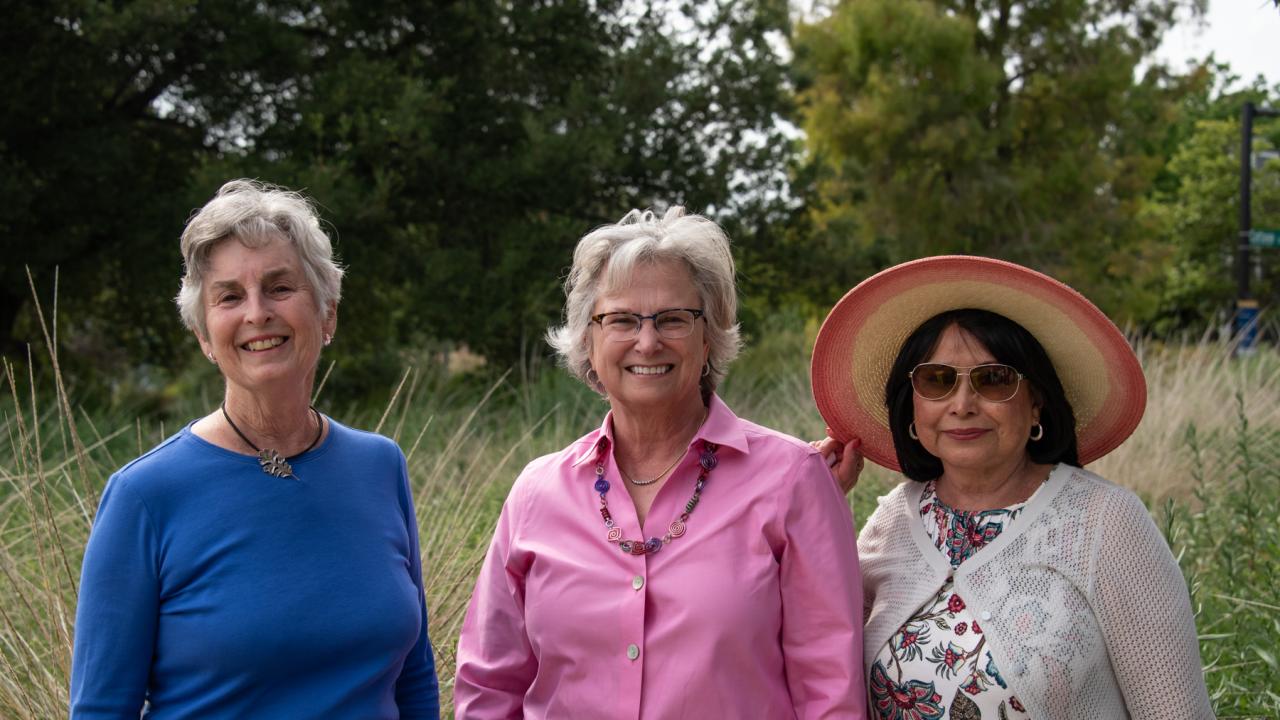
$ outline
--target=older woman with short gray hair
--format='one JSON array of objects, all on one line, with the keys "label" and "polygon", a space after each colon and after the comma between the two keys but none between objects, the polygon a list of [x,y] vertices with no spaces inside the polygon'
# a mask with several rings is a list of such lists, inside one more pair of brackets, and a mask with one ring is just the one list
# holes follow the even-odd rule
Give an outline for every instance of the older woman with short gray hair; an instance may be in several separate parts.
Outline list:
[{"label": "older woman with short gray hair", "polygon": [[508,496],[472,598],[459,643],[455,703],[458,718],[677,717],[863,718],[865,701],[861,668],[861,588],[850,512],[820,455],[803,442],[736,417],[715,392],[739,346],[734,266],[727,236],[714,222],[674,207],[661,216],[636,210],[580,239],[566,284],[565,323],[547,334],[569,371],[602,394],[610,407],[601,426],[562,450],[529,463]]},{"label": "older woman with short gray hair", "polygon": [[180,242],[186,270],[177,301],[182,318],[224,380],[221,405],[116,472],[106,485],[84,556],[72,665],[71,718],[244,718],[438,718],[438,694],[424,598],[416,523],[404,456],[392,440],[343,426],[310,406],[319,355],[334,337],[343,273],[309,200],[296,193],[248,180],[230,181],[188,221]]},{"label": "older woman with short gray hair", "polygon": [[[681,206],[670,208],[660,221],[652,212],[632,211],[617,224],[602,227],[584,237],[575,250],[572,269],[566,285],[565,324],[548,331],[548,340],[570,372],[600,390],[598,382],[592,378],[588,345],[582,341],[587,335],[598,295],[621,288],[627,283],[640,264],[666,259],[687,263],[693,285],[704,300],[705,333],[708,346],[707,371],[700,383],[704,395],[708,396],[725,377],[728,365],[737,357],[741,344],[737,313],[737,302],[734,265],[727,238],[719,226],[705,217],[686,214]],[[661,238],[651,231],[659,226],[665,231]]]},{"label": "older woman with short gray hair", "polygon": [[344,270],[334,261],[332,243],[322,228],[311,202],[300,194],[242,179],[226,182],[214,199],[192,217],[181,236],[181,248],[185,270],[176,302],[184,324],[199,337],[206,335],[205,314],[202,302],[204,285],[209,269],[211,252],[223,241],[233,235],[247,248],[260,248],[279,238],[287,239],[297,256],[302,273],[311,288],[317,313],[322,313],[339,303]]}]

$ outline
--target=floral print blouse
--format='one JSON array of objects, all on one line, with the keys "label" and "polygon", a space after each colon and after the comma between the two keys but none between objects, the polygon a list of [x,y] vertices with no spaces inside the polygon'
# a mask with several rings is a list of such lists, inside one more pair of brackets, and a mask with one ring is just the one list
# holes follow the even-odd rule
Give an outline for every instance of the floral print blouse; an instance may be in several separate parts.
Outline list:
[{"label": "floral print blouse", "polygon": [[[937,593],[904,623],[879,653],[871,666],[869,689],[872,717],[888,720],[938,720],[942,718],[1007,720],[1030,717],[998,670],[986,643],[979,619],[952,590],[953,580],[949,576]],[[1017,519],[1027,502],[1004,508],[979,511],[956,510],[937,500],[935,482],[927,483],[918,508],[928,536],[955,568],[989,543]]]}]

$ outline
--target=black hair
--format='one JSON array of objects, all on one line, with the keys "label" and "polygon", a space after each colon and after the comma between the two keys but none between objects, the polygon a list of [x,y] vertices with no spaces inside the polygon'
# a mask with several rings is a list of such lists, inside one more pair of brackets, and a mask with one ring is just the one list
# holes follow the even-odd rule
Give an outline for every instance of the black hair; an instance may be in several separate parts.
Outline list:
[{"label": "black hair", "polygon": [[1063,463],[1079,466],[1074,413],[1049,356],[1034,336],[1019,324],[997,313],[979,309],[966,308],[943,312],[924,322],[906,339],[891,368],[885,389],[885,399],[889,414],[889,426],[898,460],[904,475],[914,480],[925,481],[939,477],[943,471],[942,462],[909,436],[908,428],[914,421],[913,393],[909,373],[934,352],[944,331],[953,325],[973,336],[1000,363],[1012,366],[1024,375],[1040,411],[1040,421],[1044,434],[1040,440],[1027,442],[1027,451],[1034,462],[1045,464]]}]

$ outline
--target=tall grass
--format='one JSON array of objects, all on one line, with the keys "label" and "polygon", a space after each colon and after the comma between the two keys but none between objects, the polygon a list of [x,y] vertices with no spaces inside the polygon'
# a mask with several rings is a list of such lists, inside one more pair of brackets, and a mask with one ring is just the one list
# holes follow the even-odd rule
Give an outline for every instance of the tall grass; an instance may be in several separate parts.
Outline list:
[{"label": "tall grass", "polygon": [[[1206,676],[1221,717],[1280,717],[1280,684],[1275,651],[1280,645],[1280,602],[1275,583],[1280,555],[1280,485],[1276,469],[1280,454],[1280,355],[1269,349],[1244,362],[1231,360],[1225,345],[1203,344],[1144,344],[1141,350],[1150,385],[1150,407],[1132,439],[1092,469],[1137,491],[1150,502],[1188,576],[1198,614]],[[58,376],[52,337],[46,349],[47,382],[4,365],[0,449],[0,716],[20,720],[65,717],[76,590],[82,551],[103,482],[112,471],[178,428],[155,419],[77,407]],[[456,641],[476,573],[506,490],[526,461],[561,447],[598,424],[606,408],[596,396],[555,369],[530,365],[490,385],[451,381],[434,372],[409,370],[385,404],[328,410],[348,425],[373,428],[396,439],[407,454],[421,529],[425,581],[445,712],[450,713]],[[823,426],[810,398],[806,361],[815,325],[783,315],[763,332],[733,370],[722,394],[738,414],[802,437],[819,437]],[[866,518],[878,495],[901,478],[873,466],[852,495],[856,518]],[[213,409],[218,393],[216,378],[208,377],[209,387],[177,401],[176,412],[192,418]]]},{"label": "tall grass", "polygon": [[1234,409],[1235,426],[1226,437],[1216,438],[1189,422],[1182,441],[1192,459],[1190,483],[1193,500],[1184,504],[1168,497],[1162,506],[1166,532],[1189,581],[1201,639],[1202,658],[1214,703],[1220,717],[1280,717],[1280,585],[1276,585],[1280,574],[1280,425],[1257,425],[1250,420],[1251,399],[1242,389],[1226,407]]},{"label": "tall grass", "polygon": [[[1274,350],[1243,359],[1233,359],[1228,343],[1210,342],[1171,345],[1147,342],[1138,346],[1150,389],[1147,409],[1142,423],[1122,448],[1090,466],[1096,473],[1123,482],[1153,502],[1169,497],[1188,499],[1198,487],[1197,475],[1207,473],[1212,484],[1219,485],[1225,477],[1234,475],[1231,457],[1213,456],[1223,467],[1203,469],[1196,465],[1206,458],[1197,455],[1189,442],[1188,432],[1193,432],[1201,448],[1237,448],[1243,421],[1253,429],[1280,428],[1280,369]],[[1250,436],[1250,443],[1275,463],[1275,444],[1255,435]]]}]

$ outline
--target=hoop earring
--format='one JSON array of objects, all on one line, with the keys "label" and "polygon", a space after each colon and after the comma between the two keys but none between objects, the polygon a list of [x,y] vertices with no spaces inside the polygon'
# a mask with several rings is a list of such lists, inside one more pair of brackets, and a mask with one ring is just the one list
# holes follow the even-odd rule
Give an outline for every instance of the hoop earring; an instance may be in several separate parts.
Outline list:
[{"label": "hoop earring", "polygon": [[701,377],[708,377],[710,374],[712,369],[709,361],[704,363],[704,367],[702,368]]},{"label": "hoop earring", "polygon": [[908,430],[908,434],[911,439],[919,441],[914,422],[909,424]]},{"label": "hoop earring", "polygon": [[207,357],[211,363],[212,363],[216,365],[216,360],[212,352],[208,352],[210,353],[207,353]]},{"label": "hoop earring", "polygon": [[593,368],[590,367],[585,377],[587,382],[594,390],[601,391],[602,389],[598,374]]},{"label": "hoop earring", "polygon": [[332,341],[332,336],[326,332],[323,337],[323,342],[324,346],[329,346]]},{"label": "hoop earring", "polygon": [[1028,438],[1033,442],[1041,440],[1044,435],[1044,427],[1037,421],[1032,427],[1031,433]]}]

